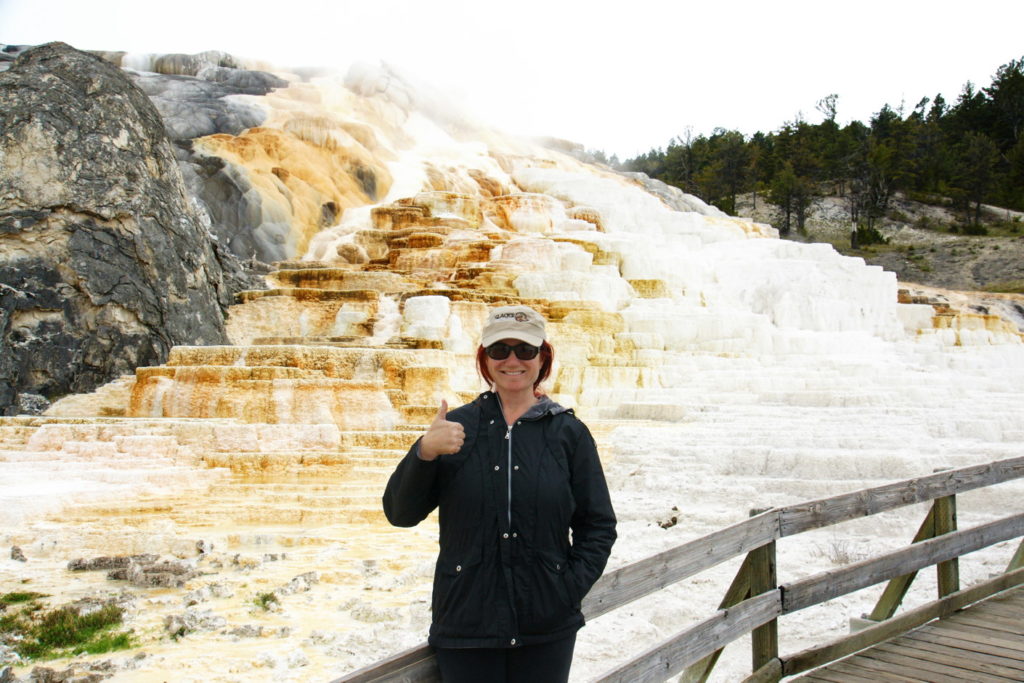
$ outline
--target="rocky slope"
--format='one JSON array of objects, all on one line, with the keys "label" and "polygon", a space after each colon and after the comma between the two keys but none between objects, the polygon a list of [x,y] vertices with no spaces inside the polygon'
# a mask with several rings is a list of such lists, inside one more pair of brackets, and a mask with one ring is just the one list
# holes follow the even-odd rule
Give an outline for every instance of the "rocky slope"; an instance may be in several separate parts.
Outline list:
[{"label": "rocky slope", "polygon": [[55,42],[22,52],[0,75],[0,340],[0,414],[37,411],[48,399],[92,389],[135,368],[161,362],[174,344],[209,344],[225,342],[223,311],[244,279],[236,260],[218,245],[189,196],[161,115],[147,96],[119,68],[98,57]]}]

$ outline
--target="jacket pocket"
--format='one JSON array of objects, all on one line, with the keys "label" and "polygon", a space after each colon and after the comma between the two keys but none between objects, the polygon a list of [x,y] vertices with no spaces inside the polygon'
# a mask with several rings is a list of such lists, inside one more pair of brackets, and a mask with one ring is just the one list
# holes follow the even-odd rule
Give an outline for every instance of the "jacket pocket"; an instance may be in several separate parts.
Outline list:
[{"label": "jacket pocket", "polygon": [[578,609],[568,584],[571,579],[566,558],[559,553],[536,553],[535,558],[525,569],[527,581],[521,592],[523,599],[529,604],[519,606],[530,616],[530,624],[523,624],[523,633],[543,633],[559,629],[567,626]]},{"label": "jacket pocket", "polygon": [[461,553],[453,551],[438,558],[435,571],[432,600],[433,623],[447,634],[473,635],[480,626],[483,618],[482,594],[483,584],[481,573],[481,549],[475,548]]}]

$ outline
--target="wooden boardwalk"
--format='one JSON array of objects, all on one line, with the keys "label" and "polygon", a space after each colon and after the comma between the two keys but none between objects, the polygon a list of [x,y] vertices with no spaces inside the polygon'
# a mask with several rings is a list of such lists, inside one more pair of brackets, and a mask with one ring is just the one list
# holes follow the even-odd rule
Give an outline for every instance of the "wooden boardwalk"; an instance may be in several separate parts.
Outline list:
[{"label": "wooden boardwalk", "polygon": [[834,683],[850,683],[867,681],[918,682],[936,683],[969,681],[973,683],[1024,681],[1024,588],[1017,588],[994,596],[943,619],[936,620],[900,636],[811,672],[795,680]]}]

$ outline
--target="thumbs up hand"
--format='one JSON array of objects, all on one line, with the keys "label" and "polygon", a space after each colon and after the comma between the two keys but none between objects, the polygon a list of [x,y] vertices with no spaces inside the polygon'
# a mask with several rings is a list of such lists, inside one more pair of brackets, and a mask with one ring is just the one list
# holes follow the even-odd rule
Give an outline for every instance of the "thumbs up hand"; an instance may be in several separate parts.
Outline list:
[{"label": "thumbs up hand", "polygon": [[464,443],[465,433],[463,426],[457,422],[451,422],[446,419],[448,408],[446,400],[442,400],[440,407],[426,433],[421,439],[419,456],[421,460],[432,461],[444,454],[457,453]]}]

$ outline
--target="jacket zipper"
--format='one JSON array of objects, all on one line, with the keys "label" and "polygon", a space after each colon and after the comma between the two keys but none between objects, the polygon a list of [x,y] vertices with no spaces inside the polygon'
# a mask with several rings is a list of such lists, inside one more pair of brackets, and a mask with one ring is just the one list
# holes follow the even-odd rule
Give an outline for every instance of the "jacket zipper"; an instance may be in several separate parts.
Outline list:
[{"label": "jacket zipper", "polygon": [[507,444],[507,516],[509,528],[511,529],[511,510],[512,488],[512,450],[511,437],[512,425],[507,425],[507,431],[505,437]]}]

